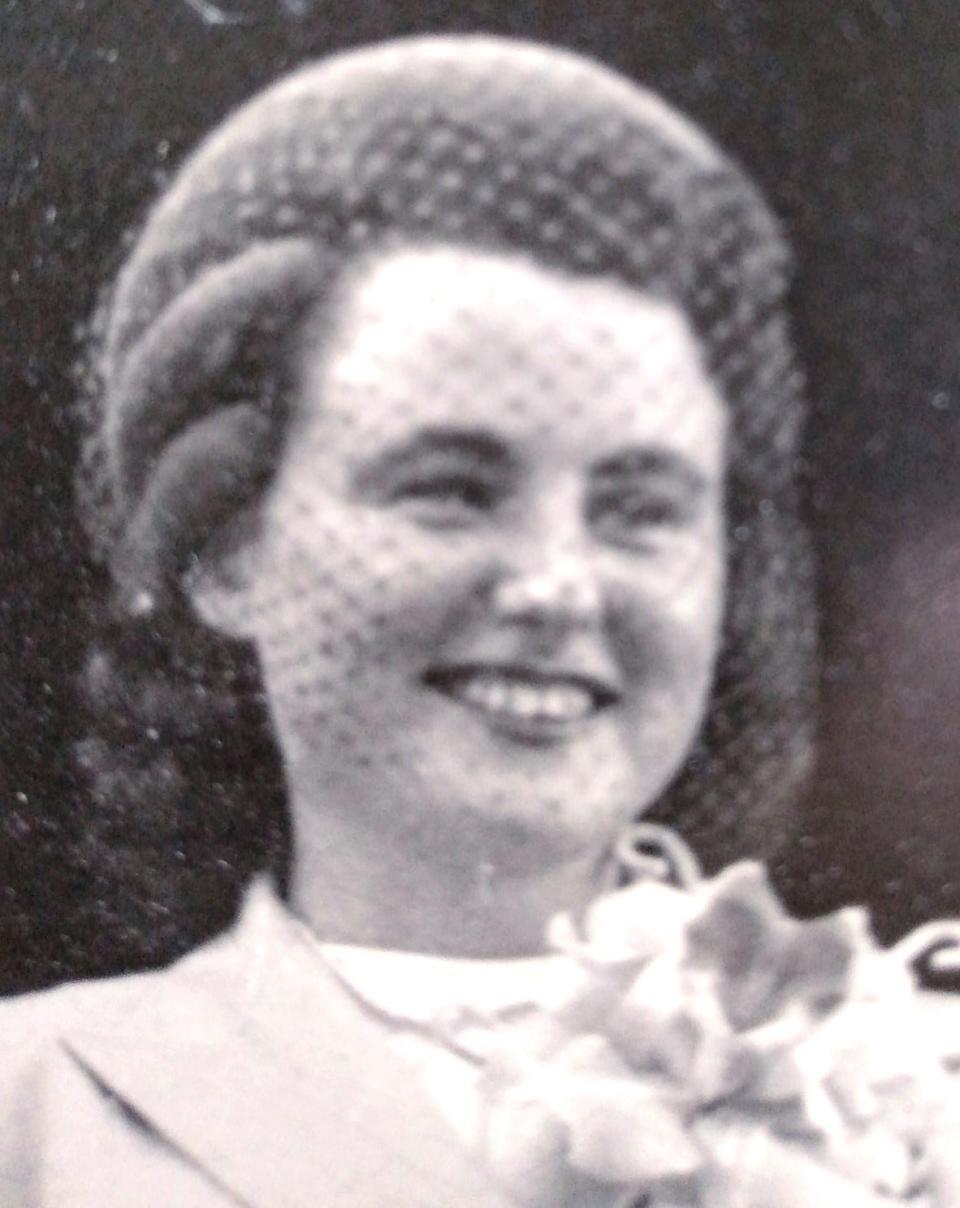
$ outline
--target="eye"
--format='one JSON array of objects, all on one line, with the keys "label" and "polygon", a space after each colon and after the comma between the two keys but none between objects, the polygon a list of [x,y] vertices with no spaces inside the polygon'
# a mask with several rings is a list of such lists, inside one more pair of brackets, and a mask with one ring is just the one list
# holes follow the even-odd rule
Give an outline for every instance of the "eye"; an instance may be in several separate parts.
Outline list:
[{"label": "eye", "polygon": [[634,547],[645,545],[656,538],[683,528],[690,518],[690,507],[675,493],[665,489],[652,488],[636,490],[612,491],[598,495],[591,500],[589,508],[590,524],[601,537],[612,544]]},{"label": "eye", "polygon": [[407,508],[419,519],[439,526],[465,523],[493,509],[497,502],[497,486],[482,476],[469,473],[453,473],[449,472],[412,477],[396,484],[390,501]]}]

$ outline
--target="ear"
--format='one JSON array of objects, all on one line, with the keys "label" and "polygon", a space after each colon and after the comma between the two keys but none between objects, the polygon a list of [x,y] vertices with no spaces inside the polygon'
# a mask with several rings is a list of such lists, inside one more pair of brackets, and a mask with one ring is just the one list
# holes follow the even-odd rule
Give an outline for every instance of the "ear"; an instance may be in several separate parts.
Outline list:
[{"label": "ear", "polygon": [[192,564],[182,575],[181,587],[195,614],[203,624],[227,637],[250,641],[254,636],[253,621],[257,614],[262,582],[262,553],[257,512],[252,508],[235,517],[193,557]]}]

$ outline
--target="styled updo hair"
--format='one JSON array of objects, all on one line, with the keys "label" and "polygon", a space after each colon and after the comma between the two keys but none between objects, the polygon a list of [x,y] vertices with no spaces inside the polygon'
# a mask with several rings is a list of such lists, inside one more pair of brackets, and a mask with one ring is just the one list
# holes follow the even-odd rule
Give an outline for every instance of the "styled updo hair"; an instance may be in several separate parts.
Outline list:
[{"label": "styled updo hair", "polygon": [[91,731],[77,749],[94,791],[84,857],[102,876],[103,933],[119,938],[127,964],[161,962],[226,924],[251,873],[269,866],[283,883],[289,853],[282,773],[252,652],[205,629],[190,612],[179,583],[206,540],[267,484],[283,446],[294,341],[307,314],[336,301],[343,270],[382,246],[448,244],[524,254],[543,265],[574,276],[603,276],[672,301],[686,313],[730,412],[728,500],[729,590],[722,647],[706,723],[685,767],[649,815],[678,827],[711,868],[745,852],[770,859],[786,837],[790,813],[809,763],[814,640],[808,546],[800,517],[794,467],[802,414],[801,389],[783,313],[789,258],[768,208],[738,167],[661,101],[610,71],[566,52],[482,36],[415,38],[342,54],[295,72],[232,114],[190,157],[148,216],[98,314],[88,359],[89,434],[80,479],[84,520],[108,584],[85,672]]}]

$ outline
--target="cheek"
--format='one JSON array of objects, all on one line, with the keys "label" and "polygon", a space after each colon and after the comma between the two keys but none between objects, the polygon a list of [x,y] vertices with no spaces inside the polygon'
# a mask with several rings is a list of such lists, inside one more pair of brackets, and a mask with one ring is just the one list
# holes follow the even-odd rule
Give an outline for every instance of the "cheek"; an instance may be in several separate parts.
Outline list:
[{"label": "cheek", "polygon": [[297,698],[303,706],[311,696],[317,701],[338,700],[365,691],[366,682],[392,672],[406,677],[426,665],[427,657],[470,604],[476,587],[476,562],[453,541],[440,542],[384,513],[327,501],[311,510],[309,523],[279,523],[264,535],[269,558],[260,576],[259,609],[265,623],[258,628],[258,643],[272,695]]},{"label": "cheek", "polygon": [[621,645],[623,665],[636,682],[670,698],[677,705],[684,708],[698,706],[709,688],[719,647],[725,595],[725,560],[722,538],[718,532],[708,540],[694,543],[686,550],[650,563],[621,578],[614,623]]}]

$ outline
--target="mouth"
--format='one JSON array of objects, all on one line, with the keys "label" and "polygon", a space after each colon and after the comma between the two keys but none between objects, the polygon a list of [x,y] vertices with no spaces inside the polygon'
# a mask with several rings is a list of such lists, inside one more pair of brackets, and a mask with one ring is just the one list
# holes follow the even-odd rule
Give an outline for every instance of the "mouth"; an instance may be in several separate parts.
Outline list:
[{"label": "mouth", "polygon": [[491,665],[477,664],[429,669],[422,678],[427,687],[480,714],[496,728],[508,730],[514,737],[524,737],[532,741],[547,741],[559,739],[617,703],[621,695],[611,684],[589,675],[561,670],[550,670],[521,665]]}]

